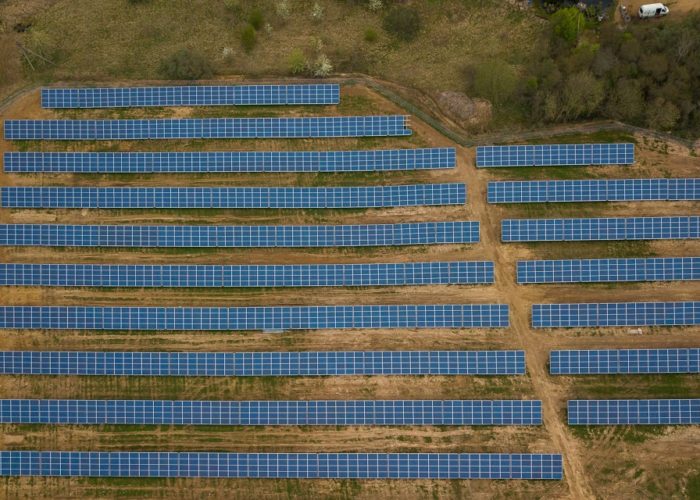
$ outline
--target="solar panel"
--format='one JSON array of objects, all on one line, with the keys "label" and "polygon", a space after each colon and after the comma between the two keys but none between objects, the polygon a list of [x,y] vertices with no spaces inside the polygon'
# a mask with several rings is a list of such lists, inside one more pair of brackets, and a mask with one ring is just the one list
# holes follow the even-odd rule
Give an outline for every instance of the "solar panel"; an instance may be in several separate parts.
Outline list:
[{"label": "solar panel", "polygon": [[479,222],[462,221],[458,222],[437,222],[328,226],[136,226],[21,224],[0,225],[0,246],[84,246],[113,247],[164,247],[173,248],[196,247],[238,248],[303,247],[386,246],[467,243],[479,242]]},{"label": "solar panel", "polygon": [[462,304],[432,305],[379,305],[248,307],[60,307],[38,306],[10,306],[0,307],[0,328],[17,329],[77,329],[106,330],[171,330],[186,331],[257,330],[272,331],[291,330],[381,328],[503,328],[509,326],[508,306],[503,304]]},{"label": "solar panel", "polygon": [[338,84],[298,84],[294,85],[247,85],[225,86],[176,86],[154,87],[78,88],[41,88],[41,102],[43,108],[96,108],[119,107],[176,106],[263,105],[323,105],[338,104],[340,89]]},{"label": "solar panel", "polygon": [[675,257],[671,258],[646,258],[549,260],[517,261],[517,280],[519,284],[546,283],[622,282],[647,281],[681,281],[700,280],[700,257]]},{"label": "solar panel", "polygon": [[502,242],[552,241],[637,240],[668,239],[700,239],[700,216],[678,216],[676,217],[644,217],[610,218],[560,219],[502,219]]},{"label": "solar panel", "polygon": [[476,164],[478,168],[493,167],[521,167],[544,166],[578,166],[601,165],[626,165],[634,163],[634,144],[628,143],[613,143],[609,144],[559,144],[537,145],[489,146],[483,146],[477,147],[476,156]]},{"label": "solar panel", "polygon": [[4,168],[6,172],[58,172],[81,173],[137,173],[210,172],[330,172],[395,171],[454,168],[456,164],[455,148],[425,148],[415,149],[344,151],[267,151],[178,152],[4,152]]},{"label": "solar panel", "polygon": [[348,400],[294,401],[192,401],[170,400],[47,400],[6,399],[0,401],[0,423],[170,425],[234,425],[249,426],[272,425],[359,425],[366,426],[395,425],[542,425],[541,401],[531,400]]},{"label": "solar panel", "polygon": [[391,136],[402,136],[411,135],[405,115],[384,115],[378,116],[289,117],[285,118],[228,118],[172,119],[110,120],[5,120],[5,140],[133,140],[156,139],[219,139],[234,138],[238,139],[352,137]]},{"label": "solar panel", "polygon": [[441,479],[540,479],[561,480],[563,475],[562,458],[561,454],[467,454],[445,453],[250,453],[164,452],[68,452],[46,451],[0,451],[0,476],[71,476],[94,477],[217,477],[258,478],[346,478],[369,479],[383,478],[394,479],[428,478]]},{"label": "solar panel", "polygon": [[653,374],[676,373],[700,373],[700,348],[677,348],[675,349],[626,349],[604,350],[567,350],[550,352],[550,374],[555,375],[604,374]]},{"label": "solar panel", "polygon": [[467,262],[431,262],[368,264],[271,265],[106,265],[84,264],[0,264],[0,285],[13,286],[51,286],[128,287],[310,287],[333,286],[384,286],[450,284],[485,284],[494,282],[494,264],[488,260]]},{"label": "solar panel", "polygon": [[565,180],[527,181],[501,181],[488,183],[488,203],[596,202],[627,201],[661,201],[700,200],[700,178],[676,178],[674,179],[643,179]]},{"label": "solar panel", "polygon": [[660,399],[656,400],[568,400],[568,425],[667,425],[700,424],[700,399]]},{"label": "solar panel", "polygon": [[235,208],[276,209],[370,208],[416,206],[456,205],[466,203],[466,185],[458,183],[389,186],[325,187],[201,187],[0,187],[1,204],[2,208],[95,208],[99,209],[120,208],[158,209],[175,208]]},{"label": "solar panel", "polygon": [[532,327],[537,328],[557,327],[561,328],[576,327],[654,326],[679,326],[700,324],[700,302],[625,302],[621,303],[583,303],[561,304],[536,304],[532,306]]}]

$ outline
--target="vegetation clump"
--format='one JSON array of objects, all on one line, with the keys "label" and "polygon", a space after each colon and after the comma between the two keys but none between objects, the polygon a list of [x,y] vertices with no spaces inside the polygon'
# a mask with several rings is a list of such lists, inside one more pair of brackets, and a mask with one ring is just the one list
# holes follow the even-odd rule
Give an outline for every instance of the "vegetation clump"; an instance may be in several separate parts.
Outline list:
[{"label": "vegetation clump", "polygon": [[200,54],[189,49],[180,49],[162,61],[161,66],[161,73],[166,77],[170,79],[181,80],[190,80],[211,78],[213,75],[213,70],[208,60]]}]

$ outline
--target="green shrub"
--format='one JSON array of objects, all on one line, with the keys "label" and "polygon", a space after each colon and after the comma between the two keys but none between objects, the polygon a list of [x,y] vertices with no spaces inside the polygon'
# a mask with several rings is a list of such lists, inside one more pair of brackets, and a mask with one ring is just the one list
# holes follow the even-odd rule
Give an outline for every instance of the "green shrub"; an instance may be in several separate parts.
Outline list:
[{"label": "green shrub", "polygon": [[249,24],[244,28],[241,34],[241,42],[244,49],[247,53],[251,52],[255,46],[257,42],[256,31],[253,25]]},{"label": "green shrub", "polygon": [[367,28],[365,31],[364,36],[364,40],[367,42],[374,42],[378,39],[378,35],[376,31],[375,30],[371,28]]},{"label": "green shrub", "polygon": [[188,49],[180,49],[162,61],[160,69],[162,74],[168,78],[179,80],[192,80],[212,77],[213,71],[209,62],[206,58],[199,54]]},{"label": "green shrub", "polygon": [[264,24],[264,17],[262,12],[259,8],[254,8],[250,13],[248,19],[249,23],[256,31],[261,29]]},{"label": "green shrub", "polygon": [[401,40],[408,41],[415,39],[419,32],[421,27],[421,21],[419,12],[415,8],[400,6],[394,6],[387,14],[384,19],[383,25],[385,30]]},{"label": "green shrub", "polygon": [[473,75],[472,90],[476,95],[487,99],[495,105],[501,105],[510,100],[518,84],[518,75],[513,67],[505,62],[498,59],[493,59],[477,65],[473,69]]},{"label": "green shrub", "polygon": [[573,45],[577,42],[579,33],[585,29],[585,19],[583,15],[577,7],[568,7],[570,8],[561,9],[554,13],[550,19],[552,31],[555,36],[560,38]]},{"label": "green shrub", "polygon": [[306,70],[307,66],[306,59],[304,53],[299,49],[293,49],[288,58],[288,64],[290,73],[295,75],[302,74]]}]

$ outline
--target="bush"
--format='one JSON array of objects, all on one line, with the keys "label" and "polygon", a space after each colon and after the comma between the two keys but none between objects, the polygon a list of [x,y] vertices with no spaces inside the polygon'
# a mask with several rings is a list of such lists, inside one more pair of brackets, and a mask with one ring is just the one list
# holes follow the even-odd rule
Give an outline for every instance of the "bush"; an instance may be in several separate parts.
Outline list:
[{"label": "bush", "polygon": [[255,46],[257,42],[256,31],[253,25],[249,24],[242,30],[241,36],[241,42],[244,49],[247,53],[251,52]]},{"label": "bush", "polygon": [[248,20],[250,25],[257,31],[263,27],[264,23],[264,18],[263,14],[261,10],[256,8],[250,12]]},{"label": "bush", "polygon": [[365,31],[364,36],[364,40],[368,42],[374,42],[378,39],[378,35],[376,31],[375,30],[371,28],[367,28]]},{"label": "bush", "polygon": [[421,21],[419,12],[413,8],[401,6],[396,6],[387,13],[384,19],[383,25],[385,30],[389,33],[404,41],[410,41],[416,38],[421,28]]},{"label": "bush", "polygon": [[382,0],[369,0],[367,6],[370,11],[375,12],[379,11],[383,8],[383,4]]},{"label": "bush", "polygon": [[568,7],[570,8],[561,9],[554,13],[550,18],[552,33],[557,37],[562,39],[573,46],[578,41],[579,32],[585,29],[585,19],[582,13],[575,7]]},{"label": "bush", "polygon": [[306,69],[307,65],[305,56],[303,52],[299,49],[294,49],[290,54],[288,60],[289,69],[290,73],[295,75],[303,73]]},{"label": "bush", "polygon": [[320,54],[314,64],[313,71],[313,76],[318,77],[326,77],[330,75],[333,71],[333,67],[328,57],[324,54]]},{"label": "bush", "polygon": [[179,80],[192,80],[213,77],[213,72],[211,66],[208,60],[201,55],[188,49],[181,49],[176,52],[161,62],[161,73],[168,78]]},{"label": "bush", "polygon": [[474,67],[472,89],[476,95],[487,99],[495,105],[500,105],[508,101],[513,94],[518,84],[518,76],[515,70],[508,63],[495,59],[478,65]]}]

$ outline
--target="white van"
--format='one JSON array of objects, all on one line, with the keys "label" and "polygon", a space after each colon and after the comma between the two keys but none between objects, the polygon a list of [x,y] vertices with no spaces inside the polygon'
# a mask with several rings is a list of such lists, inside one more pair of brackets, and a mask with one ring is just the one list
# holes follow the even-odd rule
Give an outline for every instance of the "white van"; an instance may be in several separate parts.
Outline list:
[{"label": "white van", "polygon": [[645,18],[660,17],[667,15],[669,11],[668,7],[661,3],[656,3],[650,4],[641,5],[639,9],[638,16],[643,19]]}]

